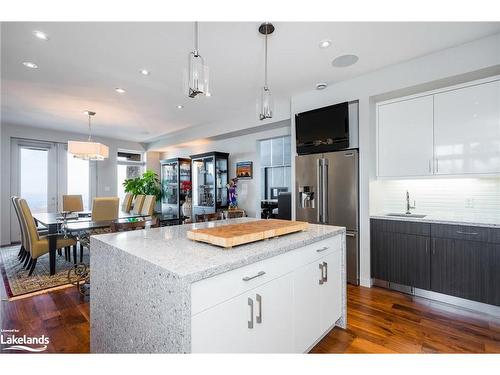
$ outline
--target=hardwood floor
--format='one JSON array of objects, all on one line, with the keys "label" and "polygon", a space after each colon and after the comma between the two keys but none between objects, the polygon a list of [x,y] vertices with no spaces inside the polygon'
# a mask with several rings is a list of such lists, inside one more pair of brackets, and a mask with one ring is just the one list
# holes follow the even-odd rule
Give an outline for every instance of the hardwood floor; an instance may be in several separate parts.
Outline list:
[{"label": "hardwood floor", "polygon": [[376,287],[372,288],[357,287],[348,285],[348,330],[335,328],[320,342],[313,348],[312,353],[500,353],[500,319],[458,308],[448,305]]},{"label": "hardwood floor", "polygon": [[[460,309],[447,305],[379,288],[371,288],[356,287],[348,285],[348,330],[335,328],[319,343],[313,349],[311,353],[500,353],[500,320],[489,316]],[[47,352],[62,353],[89,353],[89,303],[82,299],[74,287],[9,302],[2,300],[1,315],[3,329],[15,328],[20,330],[20,334],[33,335],[49,335],[50,342]]]}]

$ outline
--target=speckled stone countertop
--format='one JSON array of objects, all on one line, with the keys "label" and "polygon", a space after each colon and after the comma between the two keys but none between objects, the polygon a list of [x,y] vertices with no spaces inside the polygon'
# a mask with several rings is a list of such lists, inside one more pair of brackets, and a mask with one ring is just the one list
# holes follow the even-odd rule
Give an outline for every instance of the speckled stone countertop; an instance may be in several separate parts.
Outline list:
[{"label": "speckled stone countertop", "polygon": [[477,226],[495,228],[500,228],[500,213],[497,215],[489,215],[474,213],[466,214],[458,212],[440,212],[426,215],[424,218],[411,217],[411,215],[402,217],[398,216],[389,216],[383,213],[381,214],[370,215],[370,218],[378,219],[402,221],[408,221],[428,223],[445,224],[458,225]]},{"label": "speckled stone countertop", "polygon": [[147,261],[167,271],[185,282],[194,282],[278,255],[344,232],[346,228],[342,227],[310,224],[307,231],[290,234],[265,241],[260,241],[227,249],[189,240],[186,233],[189,229],[211,227],[252,221],[258,219],[248,218],[243,218],[203,223],[165,227],[153,229],[92,236],[93,241],[98,241],[129,254]]}]

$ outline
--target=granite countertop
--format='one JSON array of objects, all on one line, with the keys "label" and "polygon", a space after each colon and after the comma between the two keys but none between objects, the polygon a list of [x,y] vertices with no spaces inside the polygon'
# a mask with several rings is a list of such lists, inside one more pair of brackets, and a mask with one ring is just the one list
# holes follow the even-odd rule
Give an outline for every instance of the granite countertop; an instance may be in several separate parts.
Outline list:
[{"label": "granite countertop", "polygon": [[290,234],[265,241],[260,241],[227,249],[189,240],[186,233],[189,229],[211,227],[258,220],[249,217],[211,222],[191,224],[92,236],[90,241],[98,241],[134,256],[145,260],[164,269],[187,282],[193,282],[260,261],[345,232],[345,227],[309,224],[307,231]]},{"label": "granite countertop", "polygon": [[[496,215],[494,214],[465,213],[455,212],[439,212],[426,215],[424,218],[417,218],[409,216],[400,217],[398,216],[388,216],[385,213],[370,215],[370,218],[387,220],[408,221],[430,223],[476,226],[496,228],[500,228],[500,213]],[[418,214],[421,212],[414,212],[414,214]]]}]

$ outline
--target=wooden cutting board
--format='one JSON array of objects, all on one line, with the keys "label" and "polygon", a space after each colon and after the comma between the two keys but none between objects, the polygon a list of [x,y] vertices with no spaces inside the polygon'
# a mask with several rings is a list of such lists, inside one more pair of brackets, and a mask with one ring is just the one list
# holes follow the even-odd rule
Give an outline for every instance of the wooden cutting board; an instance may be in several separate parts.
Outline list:
[{"label": "wooden cutting board", "polygon": [[308,230],[308,222],[293,221],[273,219],[268,219],[236,224],[232,224],[209,228],[194,229],[187,232],[187,237],[192,240],[203,242],[222,247],[227,248],[283,235],[296,232]]}]

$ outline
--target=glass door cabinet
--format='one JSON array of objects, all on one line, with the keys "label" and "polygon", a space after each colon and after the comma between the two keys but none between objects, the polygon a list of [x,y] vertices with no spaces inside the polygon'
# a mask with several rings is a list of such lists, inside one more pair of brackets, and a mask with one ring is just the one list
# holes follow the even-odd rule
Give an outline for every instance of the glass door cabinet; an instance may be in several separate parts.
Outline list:
[{"label": "glass door cabinet", "polygon": [[161,181],[163,193],[162,200],[162,215],[182,216],[181,207],[186,198],[186,193],[182,188],[183,181],[191,181],[191,159],[175,158],[174,159],[160,160],[161,168]]},{"label": "glass door cabinet", "polygon": [[210,152],[208,153],[191,155],[192,167],[193,204],[193,215],[217,212],[220,209],[228,207],[228,191],[227,187],[228,181],[228,160],[229,154],[220,152]]}]

